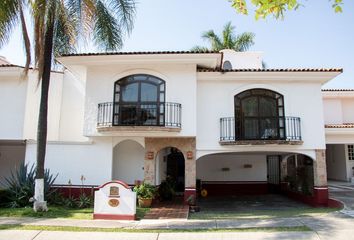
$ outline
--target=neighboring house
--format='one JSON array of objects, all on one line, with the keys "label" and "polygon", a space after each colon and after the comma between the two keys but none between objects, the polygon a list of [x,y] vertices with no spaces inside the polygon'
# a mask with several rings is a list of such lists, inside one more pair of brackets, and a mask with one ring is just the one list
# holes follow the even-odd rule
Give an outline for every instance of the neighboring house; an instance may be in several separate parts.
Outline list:
[{"label": "neighboring house", "polygon": [[[58,172],[57,184],[81,184],[82,175],[87,185],[99,185],[113,179],[123,180],[131,185],[142,180],[158,186],[169,175],[176,183],[176,191],[183,193],[185,198],[196,194],[197,188],[206,189],[210,195],[233,194],[260,194],[284,190],[315,204],[326,204],[328,199],[325,152],[326,146],[321,86],[341,73],[342,69],[262,69],[262,57],[260,53],[225,50],[219,52],[147,52],[87,54],[76,54],[64,56],[57,59],[68,69],[55,80],[56,72],[52,77],[50,94],[49,133],[45,166],[54,173]],[[16,139],[27,140],[25,162],[30,164],[35,163],[36,145],[35,140],[38,93],[31,92],[36,86],[36,80],[29,80],[25,107],[24,130]],[[5,100],[10,103],[15,100],[10,96]],[[6,111],[14,111],[9,105]],[[0,139],[6,139],[0,131]]]},{"label": "neighboring house", "polygon": [[329,89],[323,91],[324,110],[325,122],[326,145],[327,151],[326,150],[327,171],[328,179],[346,181],[352,181],[354,169],[354,90],[346,89]]}]

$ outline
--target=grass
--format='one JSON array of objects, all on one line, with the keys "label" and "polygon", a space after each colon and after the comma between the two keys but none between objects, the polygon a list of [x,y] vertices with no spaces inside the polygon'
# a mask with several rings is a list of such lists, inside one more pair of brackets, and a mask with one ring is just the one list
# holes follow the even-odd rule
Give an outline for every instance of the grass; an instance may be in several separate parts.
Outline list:
[{"label": "grass", "polygon": [[153,233],[188,232],[297,232],[312,231],[311,229],[305,226],[287,227],[277,227],[247,228],[217,229],[213,228],[207,229],[134,229],[112,228],[93,228],[65,226],[43,226],[21,225],[0,225],[0,230],[27,230],[50,231],[58,231],[81,232],[128,232],[141,233]]},{"label": "grass", "polygon": [[[93,208],[76,209],[54,206],[50,206],[48,212],[34,212],[31,207],[23,208],[0,208],[0,217],[25,217],[46,218],[58,218],[81,219],[92,219],[93,213]],[[146,213],[151,209],[147,208],[141,208],[137,207],[137,211],[136,213],[137,219],[143,218]]]},{"label": "grass", "polygon": [[229,212],[217,211],[203,211],[195,213],[190,213],[189,216],[190,219],[237,219],[248,218],[252,219],[256,218],[261,219],[274,218],[281,217],[279,218],[293,217],[297,217],[312,216],[316,215],[325,214],[336,211],[341,210],[338,208],[295,208],[297,209],[283,210],[256,210],[244,212],[240,211]]}]

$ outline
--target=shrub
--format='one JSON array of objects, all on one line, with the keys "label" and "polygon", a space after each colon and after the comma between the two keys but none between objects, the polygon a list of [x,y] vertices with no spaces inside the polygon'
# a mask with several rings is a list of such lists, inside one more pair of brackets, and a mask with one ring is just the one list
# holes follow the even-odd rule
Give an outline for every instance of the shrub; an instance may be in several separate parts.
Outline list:
[{"label": "shrub", "polygon": [[156,193],[156,187],[147,183],[143,182],[143,183],[134,187],[133,191],[137,193],[137,197],[143,199],[149,199],[154,198],[154,197]]},{"label": "shrub", "polygon": [[85,208],[92,207],[93,203],[93,199],[85,194],[86,193],[82,193],[77,200],[77,202],[76,203],[78,208]]},{"label": "shrub", "polygon": [[158,189],[159,196],[161,201],[172,200],[175,195],[175,184],[171,177],[167,177],[165,181],[162,181]]},{"label": "shrub", "polygon": [[[33,164],[31,168],[28,167],[28,165],[23,163],[17,168],[16,168],[14,172],[12,170],[9,178],[5,178],[4,184],[6,187],[8,201],[6,204],[7,207],[15,208],[29,206],[30,204],[29,199],[34,196],[35,178],[35,168]],[[44,178],[44,190],[45,198],[49,198],[55,191],[51,187],[58,175],[54,176],[46,168]]]}]

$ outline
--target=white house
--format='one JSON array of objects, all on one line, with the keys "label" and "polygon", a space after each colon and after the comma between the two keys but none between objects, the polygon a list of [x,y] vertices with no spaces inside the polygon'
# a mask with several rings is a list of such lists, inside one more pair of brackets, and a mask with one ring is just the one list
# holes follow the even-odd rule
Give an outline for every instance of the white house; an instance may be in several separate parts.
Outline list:
[{"label": "white house", "polygon": [[346,89],[330,89],[323,91],[324,112],[325,120],[325,126],[326,144],[327,152],[326,150],[327,171],[329,179],[345,181],[352,181],[354,168],[354,94],[354,90]]},{"label": "white house", "polygon": [[[176,182],[176,190],[184,194],[185,198],[196,193],[197,188],[206,189],[210,195],[243,193],[256,194],[283,190],[297,194],[313,204],[323,205],[327,203],[328,195],[325,152],[327,138],[331,138],[323,115],[323,93],[326,101],[326,92],[321,91],[321,86],[341,73],[343,69],[262,69],[262,54],[257,52],[235,52],[230,49],[217,52],[132,52],[75,54],[63,56],[57,59],[68,69],[61,73],[53,73],[50,89],[49,133],[46,160],[46,167],[59,174],[56,184],[81,184],[81,176],[85,177],[86,185],[98,185],[113,179],[121,180],[131,185],[142,180],[158,185],[169,176]],[[37,80],[33,72],[27,81],[19,82],[19,67],[3,65],[0,69],[0,86],[8,86],[7,95],[0,95],[6,117],[0,133],[0,147],[9,140],[19,141],[25,154],[25,162],[31,164],[36,162],[36,121],[38,110]],[[17,72],[15,77],[11,78],[10,71]]]}]

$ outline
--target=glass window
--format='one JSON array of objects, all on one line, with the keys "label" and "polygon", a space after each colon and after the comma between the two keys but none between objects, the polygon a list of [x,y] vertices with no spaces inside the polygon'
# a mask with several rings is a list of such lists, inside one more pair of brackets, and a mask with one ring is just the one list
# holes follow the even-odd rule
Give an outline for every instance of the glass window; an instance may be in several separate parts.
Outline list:
[{"label": "glass window", "polygon": [[136,75],[132,75],[121,79],[115,82],[114,90],[114,101],[116,106],[114,109],[114,125],[132,125],[143,126],[145,125],[150,126],[163,125],[158,116],[162,114],[164,115],[164,111],[160,112],[160,104],[164,105],[165,99],[165,82],[162,80],[156,77],[144,74],[140,74]]},{"label": "glass window", "polygon": [[285,127],[283,99],[282,95],[267,89],[250,89],[235,96],[235,119],[236,139],[242,140],[253,139],[285,139]]},{"label": "glass window", "polygon": [[138,101],[138,95],[139,87],[138,83],[133,83],[122,87],[121,92],[122,97],[121,100],[125,102],[134,102]]},{"label": "glass window", "polygon": [[156,85],[154,85],[147,83],[141,83],[141,101],[157,101],[157,94],[158,90]]},{"label": "glass window", "polygon": [[350,145],[346,146],[348,147],[348,159],[350,160],[354,160],[354,145]]}]

